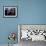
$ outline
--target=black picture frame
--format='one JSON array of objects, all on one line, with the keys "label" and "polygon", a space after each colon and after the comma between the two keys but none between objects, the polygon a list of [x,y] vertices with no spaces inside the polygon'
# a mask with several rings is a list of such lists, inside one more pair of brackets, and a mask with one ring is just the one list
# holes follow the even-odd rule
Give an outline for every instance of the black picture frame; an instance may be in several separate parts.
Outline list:
[{"label": "black picture frame", "polygon": [[3,6],[3,17],[8,18],[12,18],[17,17],[17,16],[18,12],[17,14],[18,10],[17,6]]}]

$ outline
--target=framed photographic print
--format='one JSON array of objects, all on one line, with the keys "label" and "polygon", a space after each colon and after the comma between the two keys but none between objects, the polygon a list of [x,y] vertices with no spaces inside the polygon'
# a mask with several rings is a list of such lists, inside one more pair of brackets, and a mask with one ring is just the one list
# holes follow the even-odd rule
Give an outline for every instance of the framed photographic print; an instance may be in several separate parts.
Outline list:
[{"label": "framed photographic print", "polygon": [[3,16],[6,17],[17,17],[17,7],[15,6],[4,6],[3,9]]}]

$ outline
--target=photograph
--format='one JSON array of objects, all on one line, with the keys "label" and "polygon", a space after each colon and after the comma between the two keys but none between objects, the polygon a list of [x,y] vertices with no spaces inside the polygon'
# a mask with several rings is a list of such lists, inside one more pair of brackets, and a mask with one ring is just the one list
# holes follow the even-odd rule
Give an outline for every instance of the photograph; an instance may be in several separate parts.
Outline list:
[{"label": "photograph", "polygon": [[5,6],[3,7],[3,11],[4,15],[3,13],[4,17],[16,17],[17,15],[17,7],[15,6]]}]

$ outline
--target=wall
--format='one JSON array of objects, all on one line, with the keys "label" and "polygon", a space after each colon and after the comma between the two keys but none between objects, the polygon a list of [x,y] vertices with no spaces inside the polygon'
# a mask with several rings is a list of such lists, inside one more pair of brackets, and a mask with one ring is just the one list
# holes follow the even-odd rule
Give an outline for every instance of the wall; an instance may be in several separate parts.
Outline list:
[{"label": "wall", "polygon": [[[13,31],[12,32],[14,31],[15,32],[17,33],[18,32],[17,28],[17,24],[46,24],[46,0],[0,0],[0,44],[7,44],[8,42],[7,35],[8,37],[9,32]],[[18,17],[14,18],[3,18],[3,6],[12,6],[13,4],[13,6],[17,5],[18,7]],[[16,44],[18,42],[16,39]],[[13,27],[14,27],[14,28],[13,29]]]},{"label": "wall", "polygon": [[[18,34],[17,31],[18,33],[17,28],[18,18],[3,18],[3,6],[17,6],[18,4],[18,0],[0,0],[0,44],[7,44],[9,42],[8,38],[8,34],[11,32],[16,32],[16,36]],[[19,43],[18,42],[17,38],[18,39],[17,37],[15,43]]]},{"label": "wall", "polygon": [[20,0],[19,3],[20,1],[19,5],[19,9],[20,13],[19,11],[19,19],[20,17],[19,21],[20,19],[19,23],[24,24],[46,24],[46,20],[45,22],[46,16],[46,0]]}]

